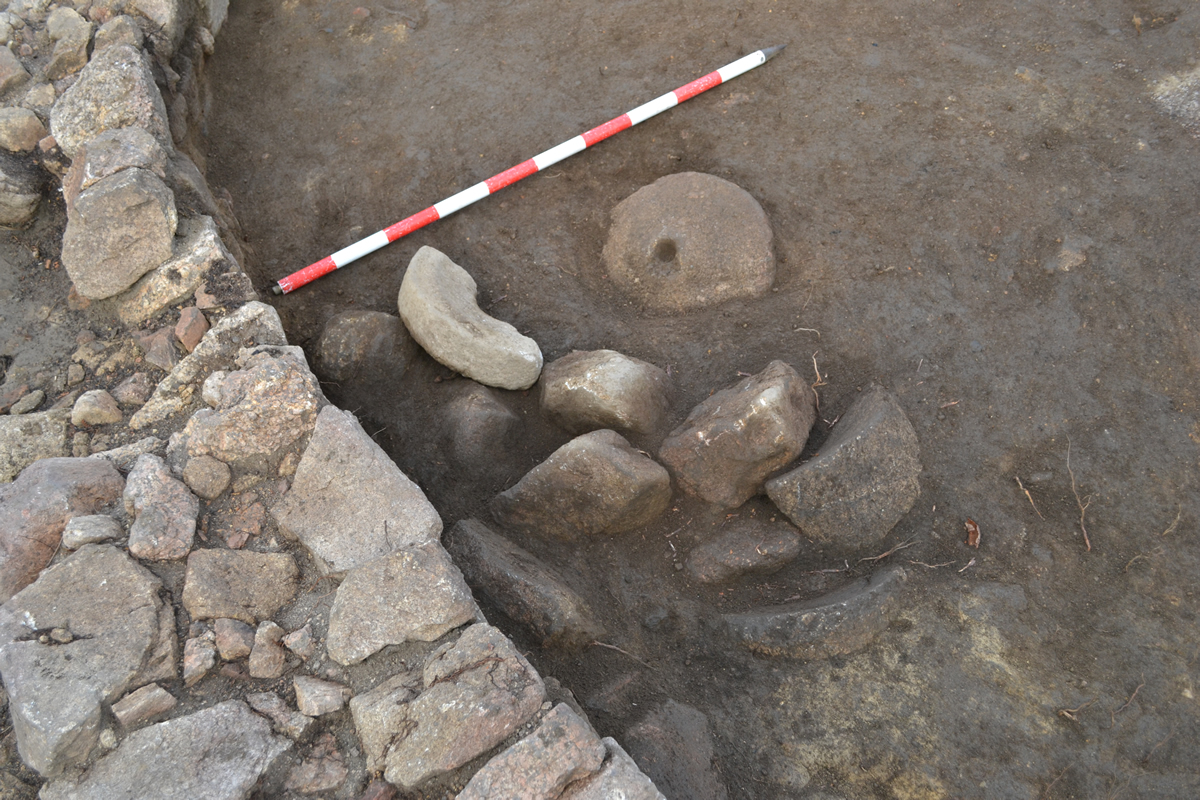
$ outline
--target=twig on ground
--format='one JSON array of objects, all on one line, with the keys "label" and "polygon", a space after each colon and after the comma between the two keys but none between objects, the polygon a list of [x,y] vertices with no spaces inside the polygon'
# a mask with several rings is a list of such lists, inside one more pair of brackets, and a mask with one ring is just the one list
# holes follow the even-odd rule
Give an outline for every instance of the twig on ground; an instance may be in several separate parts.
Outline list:
[{"label": "twig on ground", "polygon": [[943,409],[957,405],[962,401],[960,400],[956,400],[944,403],[939,406],[939,409]]},{"label": "twig on ground", "polygon": [[1182,507],[1180,503],[1177,507],[1177,513],[1172,523],[1159,535],[1163,536],[1167,536],[1175,531],[1180,521],[1182,512]]},{"label": "twig on ground", "polygon": [[962,568],[956,571],[960,574],[965,571],[976,563],[976,558],[971,558],[969,562]]},{"label": "twig on ground", "polygon": [[1087,551],[1091,551],[1090,540],[1086,529],[1085,520],[1086,512],[1092,500],[1092,496],[1088,494],[1086,501],[1081,499],[1076,487],[1075,477],[1070,463],[1071,441],[1068,436],[1068,442],[1067,457],[1066,459],[1067,467],[1071,481],[1071,488],[1080,510],[1080,524]]},{"label": "twig on ground", "polygon": [[1073,762],[1064,768],[1050,784],[1046,786],[1041,795],[1039,795],[1039,800],[1041,800],[1049,795],[1050,790],[1056,785],[1070,768],[1074,766],[1076,762]]},{"label": "twig on ground", "polygon": [[1137,686],[1124,705],[1114,711],[1110,711],[1110,724],[1109,729],[1115,727],[1115,716],[1123,711],[1131,704],[1138,694],[1141,688],[1145,687],[1144,677],[1144,673],[1142,676],[1142,682]]},{"label": "twig on ground", "polygon": [[812,332],[817,334],[819,339],[821,336],[819,330],[810,328],[798,327],[793,329],[793,332],[798,332],[802,331],[807,332]]},{"label": "twig on ground", "polygon": [[1078,723],[1077,714],[1083,710],[1097,702],[1098,698],[1094,698],[1076,708],[1071,709],[1061,708],[1063,709],[1058,709],[1057,714]]},{"label": "twig on ground", "polygon": [[819,416],[820,411],[819,396],[817,391],[817,387],[827,385],[819,370],[816,358],[819,352],[819,350],[812,355],[812,360],[817,380],[811,387],[813,392],[816,403],[816,409]]},{"label": "twig on ground", "polygon": [[1123,573],[1128,573],[1130,567],[1136,562],[1140,560],[1149,560],[1150,557],[1162,555],[1164,551],[1162,547],[1159,547],[1147,554],[1140,553],[1136,555],[1127,563],[1123,569]]},{"label": "twig on ground", "polygon": [[921,561],[909,560],[908,563],[925,567],[930,569],[934,569],[954,565],[956,561],[945,562],[938,564],[929,564]]},{"label": "twig on ground", "polygon": [[1038,509],[1031,495],[1022,482],[1018,475],[1014,477],[1018,485],[1028,499],[1036,513],[1038,514],[1039,518],[1044,519],[1044,517]]},{"label": "twig on ground", "polygon": [[1173,725],[1171,730],[1166,737],[1156,744],[1142,760],[1142,765],[1147,764],[1153,753],[1173,737],[1177,730],[1177,725]]},{"label": "twig on ground", "polygon": [[884,553],[874,556],[861,558],[855,563],[874,562],[882,560],[890,556],[898,551],[912,546],[915,542],[912,538],[896,545]]},{"label": "twig on ground", "polygon": [[617,646],[599,641],[594,641],[590,644],[594,646],[598,646],[618,652],[638,662],[647,668],[652,670],[654,669],[651,665],[629,652]]}]

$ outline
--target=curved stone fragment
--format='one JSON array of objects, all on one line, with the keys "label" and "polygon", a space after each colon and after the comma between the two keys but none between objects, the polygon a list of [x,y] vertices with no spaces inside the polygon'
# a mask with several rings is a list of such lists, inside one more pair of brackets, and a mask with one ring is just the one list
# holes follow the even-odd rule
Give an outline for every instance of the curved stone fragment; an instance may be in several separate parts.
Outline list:
[{"label": "curved stone fragment", "polygon": [[771,523],[750,520],[743,522],[736,522],[716,538],[698,545],[688,556],[686,564],[688,571],[698,580],[704,583],[720,583],[747,574],[768,574],[778,570],[796,558],[801,550],[801,537],[794,527],[785,522]]},{"label": "curved stone fragment", "polygon": [[511,618],[527,626],[542,639],[543,646],[583,647],[603,637],[604,629],[582,597],[570,588],[564,580],[535,556],[493,532],[478,520],[461,520],[447,534],[447,547],[470,584]]},{"label": "curved stone fragment", "polygon": [[670,476],[664,468],[631,446],[623,437],[611,430],[600,430],[577,437],[561,447],[527,474],[514,486],[498,495],[489,506],[493,516],[501,525],[547,537],[569,541],[588,536],[619,533],[647,525],[665,511],[671,497]]},{"label": "curved stone fragment", "polygon": [[724,620],[732,636],[750,650],[764,655],[808,660],[846,654],[859,650],[871,642],[889,623],[899,607],[898,598],[907,576],[902,568],[887,568],[831,593],[816,598],[739,614],[724,615]]},{"label": "curved stone fragment", "polygon": [[669,405],[670,381],[665,371],[651,364],[611,350],[575,351],[546,365],[541,378],[540,408],[567,430],[576,433],[605,428],[644,434],[652,433],[662,425]]},{"label": "curved stone fragment", "polygon": [[879,386],[870,386],[846,411],[817,455],[791,471],[768,481],[765,488],[770,499],[811,539],[848,548],[866,547],[882,539],[912,507],[920,491],[918,479],[921,468],[916,434],[894,395]]},{"label": "curved stone fragment", "polygon": [[727,508],[738,507],[761,490],[763,482],[771,473],[785,466],[801,453],[816,416],[815,400],[811,389],[792,367],[780,361],[772,361],[764,370],[712,395],[693,409],[683,424],[671,432],[660,448],[659,457],[671,471],[682,489],[711,503]]},{"label": "curved stone fragment", "polygon": [[638,304],[650,310],[667,313],[681,313],[738,298],[758,297],[767,292],[774,280],[775,268],[770,222],[756,200],[741,188],[716,176],[689,172],[666,176],[634,193],[616,206],[603,254],[604,263],[615,286]]},{"label": "curved stone fragment", "polygon": [[398,298],[399,314],[415,340],[438,362],[482,384],[512,390],[529,388],[538,379],[543,363],[542,352],[535,341],[522,335],[511,325],[485,314],[476,303],[477,285],[469,273],[434,248],[424,246],[414,256],[404,276]]}]

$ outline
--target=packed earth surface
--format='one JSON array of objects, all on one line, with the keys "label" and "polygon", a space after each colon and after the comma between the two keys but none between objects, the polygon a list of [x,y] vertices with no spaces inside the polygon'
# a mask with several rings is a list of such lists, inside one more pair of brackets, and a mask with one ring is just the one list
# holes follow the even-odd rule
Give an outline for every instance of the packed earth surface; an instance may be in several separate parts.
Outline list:
[{"label": "packed earth surface", "polygon": [[[459,563],[533,557],[577,594],[587,623],[562,636],[476,585],[485,571],[463,567],[487,619],[606,736],[620,741],[667,797],[833,800],[951,798],[1182,798],[1200,795],[1200,630],[1197,626],[1200,418],[1200,282],[1195,245],[1200,228],[1200,11],[1188,3],[1096,2],[646,3],[241,0],[231,6],[208,63],[207,121],[191,148],[216,195],[232,200],[243,269],[309,360],[326,398],[350,413],[431,501]],[[673,479],[657,512],[580,536],[539,536],[512,510],[525,476],[582,433],[543,408],[543,386],[484,389],[403,338],[356,372],[334,362],[322,344],[348,311],[396,314],[404,274],[423,247],[439,250],[475,280],[479,309],[535,342],[545,360],[541,380],[571,351],[612,350],[660,368],[668,386],[662,419],[616,443],[609,434],[585,434],[610,463],[666,462]],[[664,177],[711,175],[749,194],[770,226],[769,264],[703,300],[666,301],[614,270],[613,239],[632,212],[622,203]],[[744,494],[715,499],[685,480],[671,441],[704,401],[770,373],[814,411],[806,442]],[[121,323],[66,302],[70,282],[56,263],[65,209],[47,201],[31,224],[0,240],[3,366],[11,376],[55,372],[89,328],[105,339]],[[768,63],[286,296],[270,295],[274,280],[759,47],[788,47]],[[778,475],[840,447],[838,423],[863,424],[857,401],[900,414],[887,479],[916,452],[919,495],[894,515],[859,516],[830,535],[817,523],[789,525]],[[336,613],[332,565],[280,535],[307,580],[268,638],[309,625],[320,639]],[[285,686],[232,670],[200,680],[181,708],[237,716],[228,700]],[[369,775],[346,711],[333,712],[324,746],[340,754],[352,777],[318,796],[357,798]],[[761,249],[740,194],[703,220],[724,248]],[[405,644],[327,676],[363,695],[418,651]],[[782,642],[756,627],[763,610],[822,607],[812,640]],[[739,535],[760,572],[707,572],[697,554]],[[687,255],[683,238],[654,245],[658,279]],[[282,531],[289,511],[271,482],[255,489]],[[151,571],[174,594],[184,583],[182,562],[157,562]],[[453,797],[460,775],[399,797]],[[4,763],[32,787],[8,743]],[[416,763],[387,765],[388,780]],[[283,354],[253,368],[282,369]]]}]

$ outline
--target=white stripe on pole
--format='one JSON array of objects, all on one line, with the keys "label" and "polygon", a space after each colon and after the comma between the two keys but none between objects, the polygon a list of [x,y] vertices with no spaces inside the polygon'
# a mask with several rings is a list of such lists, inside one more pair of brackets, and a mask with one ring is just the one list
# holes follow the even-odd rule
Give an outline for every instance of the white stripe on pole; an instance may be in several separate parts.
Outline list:
[{"label": "white stripe on pole", "polygon": [[767,59],[761,50],[748,55],[717,70],[721,77],[723,82],[728,81],[764,63]]},{"label": "white stripe on pole", "polygon": [[586,143],[581,135],[573,138],[544,152],[532,157],[539,171],[544,169],[568,157],[586,149]]},{"label": "white stripe on pole", "polygon": [[659,97],[626,113],[634,126],[641,122],[678,104],[678,100],[673,91]]},{"label": "white stripe on pole", "polygon": [[381,248],[390,243],[385,232],[379,231],[335,253],[331,256],[334,262],[339,268]]},{"label": "white stripe on pole", "polygon": [[433,206],[438,211],[439,218],[443,218],[466,206],[479,200],[489,195],[489,191],[486,182],[482,182],[437,203]]}]

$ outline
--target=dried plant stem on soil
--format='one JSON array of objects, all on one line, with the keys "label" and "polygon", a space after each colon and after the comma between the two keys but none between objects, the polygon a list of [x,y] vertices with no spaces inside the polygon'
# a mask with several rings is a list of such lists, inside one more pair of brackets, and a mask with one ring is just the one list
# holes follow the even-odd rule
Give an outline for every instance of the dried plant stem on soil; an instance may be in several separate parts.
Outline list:
[{"label": "dried plant stem on soil", "polygon": [[819,395],[817,391],[817,387],[827,385],[819,370],[817,363],[816,357],[819,353],[819,350],[812,355],[812,360],[817,380],[811,387],[815,397],[817,414],[820,414],[820,406]]},{"label": "dried plant stem on soil", "polygon": [[1058,715],[1069,719],[1075,722],[1078,722],[1078,713],[1095,703],[1098,698],[1094,698],[1073,709],[1062,708],[1057,711]]},{"label": "dried plant stem on soil", "polygon": [[1091,551],[1090,541],[1085,523],[1086,512],[1092,500],[1092,496],[1088,495],[1086,499],[1081,499],[1077,489],[1075,477],[1070,462],[1071,442],[1068,436],[1068,445],[1066,461],[1067,467],[1071,482],[1071,487],[1078,506],[1080,510],[1080,525],[1087,551]]},{"label": "dried plant stem on soil", "polygon": [[1028,499],[1039,518],[1044,519],[1044,518],[1040,511],[1037,507],[1030,493],[1023,484],[1019,476],[1014,476],[1014,478],[1020,488]]},{"label": "dried plant stem on soil", "polygon": [[912,546],[915,542],[912,538],[896,545],[885,552],[875,556],[862,558],[856,563],[871,562],[876,562],[884,559],[892,555],[898,551]]},{"label": "dried plant stem on soil", "polygon": [[1076,762],[1067,765],[1043,791],[1039,798],[1039,799],[1048,797],[1051,789],[1058,783],[1068,770],[1074,766]]},{"label": "dried plant stem on soil", "polygon": [[1145,687],[1144,674],[1142,675],[1142,681],[1134,690],[1126,702],[1119,708],[1114,711],[1110,711],[1110,724],[1109,729],[1115,728],[1115,716],[1125,710],[1131,704],[1138,694],[1141,688]]},{"label": "dried plant stem on soil", "polygon": [[624,655],[632,659],[647,668],[653,670],[654,668],[648,663],[640,658],[617,646],[597,641],[594,641],[590,644],[615,651]]},{"label": "dried plant stem on soil", "polygon": [[1161,536],[1166,536],[1172,533],[1176,530],[1181,518],[1182,510],[1181,504],[1177,504],[1177,513],[1172,523],[1162,532]]}]

